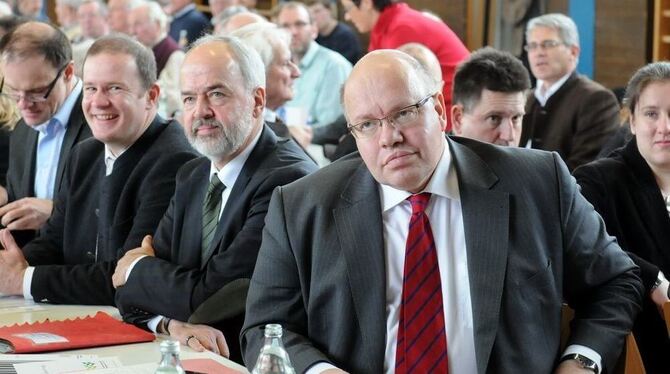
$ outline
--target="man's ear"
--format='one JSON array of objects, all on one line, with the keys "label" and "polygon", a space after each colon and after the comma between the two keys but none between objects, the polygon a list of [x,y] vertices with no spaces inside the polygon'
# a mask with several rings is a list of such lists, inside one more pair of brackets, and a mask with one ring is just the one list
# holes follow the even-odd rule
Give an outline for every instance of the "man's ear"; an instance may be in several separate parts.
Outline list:
[{"label": "man's ear", "polygon": [[70,82],[71,81],[73,76],[74,76],[74,62],[72,61],[71,60],[63,71],[63,75],[66,82]]},{"label": "man's ear", "polygon": [[461,135],[462,125],[463,108],[462,104],[456,104],[451,107],[451,117],[452,129],[455,135]]},{"label": "man's ear", "polygon": [[263,111],[265,107],[266,101],[266,95],[265,88],[261,87],[258,87],[254,89],[253,101],[254,100],[253,112],[252,114],[254,118],[258,118],[263,116]]},{"label": "man's ear", "polygon": [[160,87],[155,83],[151,85],[147,91],[147,109],[149,109],[153,107],[158,106],[158,103],[160,95]]}]

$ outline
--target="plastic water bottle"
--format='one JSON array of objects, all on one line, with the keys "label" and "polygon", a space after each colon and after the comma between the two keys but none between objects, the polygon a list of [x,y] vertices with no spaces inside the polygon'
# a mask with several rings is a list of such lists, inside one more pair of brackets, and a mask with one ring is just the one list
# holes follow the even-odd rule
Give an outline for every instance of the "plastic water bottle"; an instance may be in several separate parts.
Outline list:
[{"label": "plastic water bottle", "polygon": [[295,374],[295,370],[291,364],[288,354],[285,349],[282,340],[282,326],[278,324],[267,324],[265,327],[265,339],[263,347],[262,347],[256,363],[251,374]]},{"label": "plastic water bottle", "polygon": [[156,374],[184,374],[185,372],[181,364],[179,356],[180,348],[180,344],[178,341],[170,340],[165,340],[160,343],[160,351],[162,355],[161,361],[155,373]]}]

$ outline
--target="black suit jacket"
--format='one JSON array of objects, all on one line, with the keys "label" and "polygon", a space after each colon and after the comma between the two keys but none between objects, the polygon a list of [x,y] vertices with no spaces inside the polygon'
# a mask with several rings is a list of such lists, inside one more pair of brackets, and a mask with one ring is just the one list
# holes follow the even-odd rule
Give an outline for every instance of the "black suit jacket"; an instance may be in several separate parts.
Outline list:
[{"label": "black suit jacket", "polygon": [[[117,303],[126,320],[142,325],[148,318],[139,311],[186,321],[198,306],[227,283],[240,278],[250,278],[255,264],[265,217],[272,191],[275,187],[289,183],[315,170],[316,166],[292,140],[278,139],[268,127],[264,127],[261,137],[252,151],[234,185],[219,222],[212,244],[214,248],[207,262],[201,263],[202,206],[208,185],[211,161],[204,157],[187,163],[178,173],[176,191],[167,212],[161,221],[154,238],[155,257],[144,258],[135,265],[126,284],[117,290]],[[239,351],[238,337],[242,318],[236,326],[225,325],[219,326],[225,335],[232,354]],[[160,292],[155,288],[160,284]]]},{"label": "black suit jacket", "polygon": [[[470,140],[455,138],[449,141],[449,148],[458,178],[473,315],[473,330],[478,373],[551,373],[559,357],[561,306],[564,299],[577,311],[569,344],[581,344],[600,352],[606,369],[611,370],[635,315],[639,311],[642,287],[633,263],[605,231],[603,222],[577,190],[577,186],[557,154],[509,147],[499,147]],[[281,323],[284,328],[283,339],[296,370],[302,372],[316,362],[327,361],[352,373],[382,373],[386,336],[386,267],[379,186],[357,154],[352,154],[294,183],[275,189],[268,212],[261,247],[248,294],[245,324],[241,336],[247,367],[253,367],[263,341],[263,328],[266,323]]]},{"label": "black suit jacket", "polygon": [[31,292],[35,300],[56,303],[114,305],[114,290],[111,281],[117,259],[130,249],[139,247],[144,236],[153,233],[166,209],[174,190],[176,172],[179,167],[197,156],[186,140],[180,125],[174,121],[168,122],[157,116],[144,134],[115,161],[112,174],[105,177],[104,144],[92,138],[81,143],[73,150],[61,190],[55,202],[54,211],[37,238],[22,248],[30,266],[36,266],[32,281]]},{"label": "black suit jacket", "polygon": [[532,148],[558,152],[565,161],[570,170],[595,159],[602,147],[617,130],[619,122],[618,114],[619,106],[615,96],[611,91],[586,77],[573,73],[559,89],[548,100],[543,108],[532,93],[529,94],[523,124],[520,145],[525,146],[528,140],[532,140]]},{"label": "black suit jacket", "polygon": [[[660,269],[666,275],[670,274],[670,219],[659,187],[649,166],[639,153],[634,137],[626,146],[613,152],[609,157],[592,162],[575,170],[574,175],[582,189],[582,193],[594,206],[604,219],[608,233],[616,237],[618,242],[631,256],[641,269],[641,277],[647,291],[654,283]],[[649,298],[645,297],[644,309],[637,319],[634,332],[648,373],[667,373],[670,364],[668,358],[670,343],[663,321],[655,305]]]},{"label": "black suit jacket", "polygon": [[[21,119],[10,135],[9,165],[6,178],[7,182],[6,187],[8,195],[8,203],[22,198],[35,196],[34,188],[38,132],[30,127]],[[70,116],[61,148],[57,170],[53,196],[57,196],[63,181],[65,167],[74,146],[81,141],[91,137],[91,132],[84,117],[81,104],[82,94],[80,94]],[[32,230],[21,230],[12,232],[19,245],[23,245],[35,237],[37,233]]]}]

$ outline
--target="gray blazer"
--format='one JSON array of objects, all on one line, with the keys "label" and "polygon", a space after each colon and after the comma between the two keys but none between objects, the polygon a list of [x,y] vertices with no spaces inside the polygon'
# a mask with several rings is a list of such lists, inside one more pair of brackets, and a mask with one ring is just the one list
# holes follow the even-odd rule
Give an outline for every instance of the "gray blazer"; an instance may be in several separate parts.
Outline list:
[{"label": "gray blazer", "polygon": [[[556,153],[495,146],[455,137],[448,142],[459,180],[470,280],[478,373],[550,373],[559,359],[561,305],[564,299],[578,312],[569,343],[588,346],[601,354],[605,365],[611,370],[624,339],[641,304],[642,288],[633,263],[606,233],[602,220],[580,194],[565,165]],[[383,371],[386,329],[385,298],[386,281],[379,187],[358,155],[353,154],[301,180],[275,190],[267,216],[263,240],[248,296],[246,316],[241,341],[247,367],[253,366],[263,340],[263,325],[276,321],[284,326],[284,340],[296,370],[303,372],[316,362],[326,361],[353,373],[379,373]]]}]

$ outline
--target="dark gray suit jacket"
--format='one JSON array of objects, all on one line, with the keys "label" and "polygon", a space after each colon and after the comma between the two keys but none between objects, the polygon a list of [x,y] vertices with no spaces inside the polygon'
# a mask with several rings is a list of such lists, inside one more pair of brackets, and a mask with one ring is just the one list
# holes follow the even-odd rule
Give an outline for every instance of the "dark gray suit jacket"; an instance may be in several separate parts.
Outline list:
[{"label": "dark gray suit jacket", "polygon": [[[579,193],[575,183],[557,154],[508,147],[504,148],[455,137],[449,144],[458,177],[464,224],[473,314],[476,358],[479,373],[550,373],[559,358],[561,306],[564,299],[578,311],[570,343],[586,345],[600,353],[607,368],[612,368],[635,314],[640,310],[641,282],[634,272],[635,265],[606,233],[601,219]],[[246,365],[253,366],[263,340],[263,326],[267,323],[280,323],[285,327],[284,340],[295,367],[300,373],[318,361],[327,361],[352,373],[382,373],[386,334],[385,291],[386,275],[379,187],[357,154],[353,154],[299,181],[275,190],[266,221],[262,244],[248,296],[246,318],[241,338]]]},{"label": "dark gray suit jacket", "polygon": [[[11,133],[10,138],[9,164],[6,177],[7,181],[6,187],[8,195],[8,201],[11,202],[22,198],[35,196],[34,188],[38,132],[30,127],[21,119]],[[62,183],[65,168],[72,148],[79,142],[92,136],[84,117],[81,104],[82,95],[80,94],[70,116],[61,148],[53,194],[55,199]],[[24,230],[12,232],[20,246],[35,237],[36,232]]]}]

